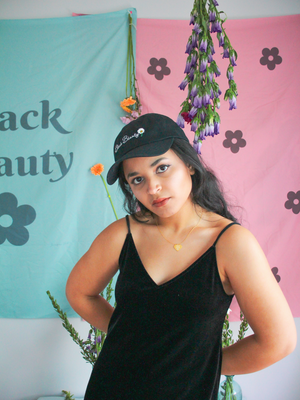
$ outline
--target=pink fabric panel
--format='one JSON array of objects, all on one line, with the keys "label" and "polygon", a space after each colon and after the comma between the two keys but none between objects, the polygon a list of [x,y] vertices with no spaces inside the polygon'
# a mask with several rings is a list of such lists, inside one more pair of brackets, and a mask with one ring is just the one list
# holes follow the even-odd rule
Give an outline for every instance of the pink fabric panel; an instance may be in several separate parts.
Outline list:
[{"label": "pink fabric panel", "polygon": [[[230,201],[242,207],[232,210],[240,219],[243,225],[253,232],[263,249],[292,310],[294,317],[300,317],[300,271],[299,267],[300,207],[300,177],[299,158],[300,152],[299,111],[300,97],[299,92],[300,38],[300,15],[244,20],[226,21],[225,28],[231,42],[238,54],[237,65],[235,69],[235,80],[238,86],[237,110],[229,111],[229,105],[222,100],[227,86],[226,72],[228,61],[221,58],[217,40],[215,44],[216,55],[214,57],[223,74],[217,80],[222,91],[220,115],[221,119],[221,132],[218,136],[205,140],[202,147],[203,158],[214,170],[223,183]],[[192,30],[187,21],[138,19],[137,28],[137,74],[143,107],[143,112],[155,112],[165,114],[176,120],[182,101],[186,98],[187,90],[180,91],[178,86],[183,79],[186,60],[185,47]],[[162,71],[154,75],[147,72],[151,58],[167,60],[166,68],[157,67],[156,72]],[[227,140],[231,147],[224,147],[225,134],[229,130],[235,136],[237,131],[241,131],[244,147],[240,147],[236,139]],[[269,56],[267,66],[260,63],[263,48],[272,49],[276,58]],[[272,59],[277,60],[276,47],[283,62],[272,65]],[[232,319],[238,319],[238,306],[233,306]],[[189,126],[184,130],[191,141],[193,135]],[[167,67],[171,73],[163,75],[163,71],[168,72]]]}]

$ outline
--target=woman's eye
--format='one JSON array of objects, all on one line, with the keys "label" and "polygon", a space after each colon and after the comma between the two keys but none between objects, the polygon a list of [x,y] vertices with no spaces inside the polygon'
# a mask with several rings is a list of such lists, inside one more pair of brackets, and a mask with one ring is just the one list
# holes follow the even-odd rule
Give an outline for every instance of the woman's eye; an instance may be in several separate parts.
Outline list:
[{"label": "woman's eye", "polygon": [[171,166],[169,165],[161,165],[157,168],[157,172],[160,173],[167,171],[167,169]]},{"label": "woman's eye", "polygon": [[131,182],[133,185],[137,185],[141,183],[143,179],[141,178],[143,177],[138,177],[134,178]]}]

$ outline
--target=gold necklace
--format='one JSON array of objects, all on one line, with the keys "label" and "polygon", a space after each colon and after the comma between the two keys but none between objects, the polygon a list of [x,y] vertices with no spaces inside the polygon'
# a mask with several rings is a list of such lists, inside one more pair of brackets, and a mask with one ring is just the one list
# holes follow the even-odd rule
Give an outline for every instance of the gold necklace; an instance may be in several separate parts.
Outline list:
[{"label": "gold necklace", "polygon": [[156,225],[158,229],[159,232],[164,239],[168,242],[173,245],[173,247],[176,251],[180,251],[182,247],[182,243],[187,239],[192,232],[198,225],[202,217],[202,212],[200,216],[200,217],[197,223],[189,232],[185,238],[181,243],[177,244],[175,244],[170,241],[163,235],[158,226],[157,222],[156,220]]}]

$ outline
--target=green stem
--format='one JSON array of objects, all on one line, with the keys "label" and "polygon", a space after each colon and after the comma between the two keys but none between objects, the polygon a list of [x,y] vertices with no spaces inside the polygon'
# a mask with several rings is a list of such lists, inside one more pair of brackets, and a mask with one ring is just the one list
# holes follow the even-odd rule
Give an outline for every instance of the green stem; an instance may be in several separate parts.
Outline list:
[{"label": "green stem", "polygon": [[104,185],[109,199],[114,213],[116,220],[118,220],[118,215],[117,217],[116,211],[113,204],[111,197],[109,192],[105,181],[102,175],[100,175],[101,178]]}]

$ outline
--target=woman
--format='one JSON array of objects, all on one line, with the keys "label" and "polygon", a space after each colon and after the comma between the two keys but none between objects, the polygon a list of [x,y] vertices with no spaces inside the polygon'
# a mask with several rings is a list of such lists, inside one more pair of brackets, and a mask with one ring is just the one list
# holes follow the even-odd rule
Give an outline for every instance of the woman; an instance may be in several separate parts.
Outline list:
[{"label": "woman", "polygon": [[[69,277],[66,291],[69,302],[78,314],[97,328],[108,333],[105,343],[93,370],[86,392],[85,400],[134,400],[216,400],[220,374],[232,375],[250,373],[269,366],[293,351],[296,341],[296,330],[290,310],[259,245],[251,233],[237,223],[229,211],[214,175],[204,167],[182,130],[170,118],[157,114],[146,114],[124,127],[116,139],[114,148],[115,163],[108,172],[107,180],[110,185],[118,179],[125,196],[125,205],[130,215],[112,224],[99,234],[86,254],[79,260]],[[236,344],[222,350],[221,341],[223,321],[234,294],[254,333]],[[116,285],[116,310],[99,295],[119,269],[120,273]]]}]

